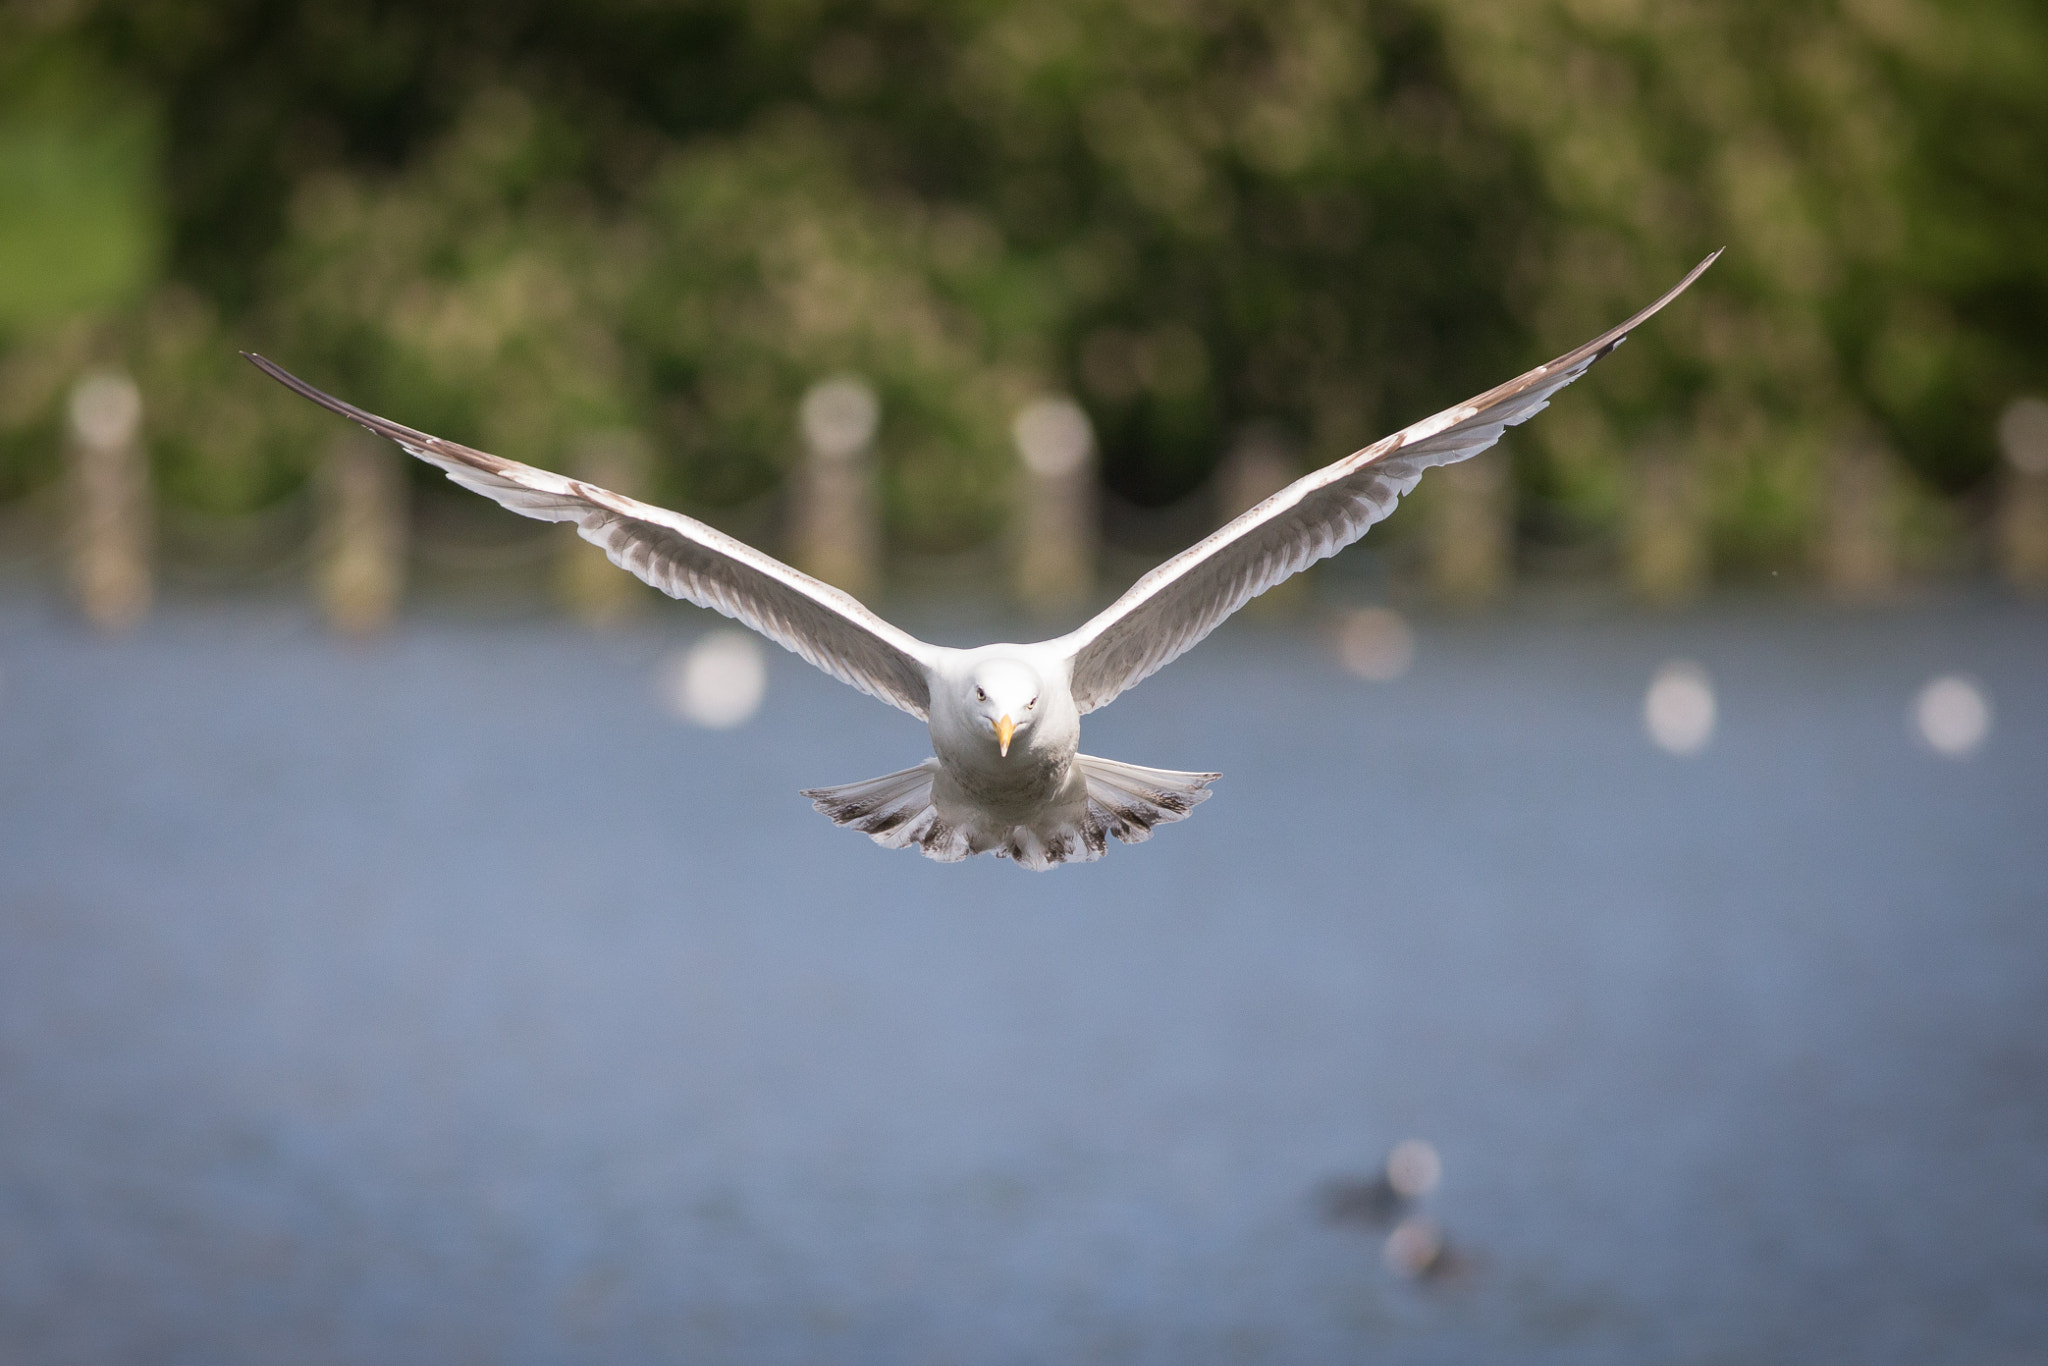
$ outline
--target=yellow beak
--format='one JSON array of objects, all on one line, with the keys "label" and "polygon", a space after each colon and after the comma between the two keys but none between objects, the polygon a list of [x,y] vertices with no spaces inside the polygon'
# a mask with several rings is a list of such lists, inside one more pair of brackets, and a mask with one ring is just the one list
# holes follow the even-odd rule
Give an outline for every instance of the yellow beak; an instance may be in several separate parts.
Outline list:
[{"label": "yellow beak", "polygon": [[999,743],[999,752],[1005,758],[1016,728],[1009,714],[1005,714],[993,723],[995,733]]}]

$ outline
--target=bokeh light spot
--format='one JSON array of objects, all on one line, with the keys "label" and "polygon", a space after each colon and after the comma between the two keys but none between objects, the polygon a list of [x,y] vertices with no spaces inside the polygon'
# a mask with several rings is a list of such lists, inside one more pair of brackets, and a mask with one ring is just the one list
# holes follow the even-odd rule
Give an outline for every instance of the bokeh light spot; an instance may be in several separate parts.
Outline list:
[{"label": "bokeh light spot", "polygon": [[1419,1138],[1410,1138],[1396,1145],[1390,1153],[1386,1165],[1386,1175],[1389,1184],[1396,1193],[1407,1199],[1418,1199],[1433,1191],[1441,1179],[1442,1165],[1440,1157],[1433,1145]]},{"label": "bokeh light spot", "polygon": [[762,649],[752,635],[735,630],[714,630],[687,649],[671,655],[661,671],[660,691],[670,710],[683,719],[710,729],[730,729],[744,724],[758,711],[766,691],[767,669]]},{"label": "bokeh light spot", "polygon": [[1404,675],[1412,665],[1415,651],[1413,630],[1399,613],[1385,607],[1370,607],[1347,613],[1339,625],[1337,642],[1340,659],[1347,669],[1360,678],[1375,682],[1392,681]]},{"label": "bokeh light spot", "polygon": [[818,455],[829,460],[843,460],[857,453],[871,441],[880,420],[880,401],[871,387],[857,378],[841,377],[819,382],[807,392],[800,406],[800,422],[807,442]]},{"label": "bokeh light spot", "polygon": [[139,390],[131,378],[116,372],[99,372],[81,381],[71,393],[69,415],[73,432],[82,443],[94,449],[113,450],[127,445],[135,436],[141,422],[142,406]]},{"label": "bokeh light spot", "polygon": [[1403,1220],[1388,1236],[1383,1248],[1383,1259],[1388,1268],[1397,1274],[1409,1278],[1419,1278],[1429,1273],[1439,1260],[1444,1248],[1444,1235],[1441,1227],[1435,1220],[1418,1216]]},{"label": "bokeh light spot", "polygon": [[1990,701],[1981,688],[1969,679],[1958,675],[1943,675],[1932,680],[1918,693],[1913,712],[1914,722],[1923,740],[1938,753],[1951,758],[1963,758],[1975,752],[1989,736],[1993,719]]},{"label": "bokeh light spot", "polygon": [[1013,438],[1022,461],[1031,472],[1043,478],[1059,478],[1079,473],[1094,450],[1093,428],[1085,412],[1073,400],[1063,397],[1044,397],[1027,404],[1016,416],[1013,426]]},{"label": "bokeh light spot", "polygon": [[2048,402],[2038,397],[2028,396],[2014,400],[2002,414],[1998,427],[2000,443],[2009,464],[2022,473],[2035,476],[2048,475]]},{"label": "bokeh light spot", "polygon": [[1665,751],[1682,757],[1699,754],[1713,738],[1717,717],[1717,703],[1712,684],[1704,669],[1694,662],[1681,660],[1666,664],[1654,678],[1644,700],[1644,726],[1651,740]]}]

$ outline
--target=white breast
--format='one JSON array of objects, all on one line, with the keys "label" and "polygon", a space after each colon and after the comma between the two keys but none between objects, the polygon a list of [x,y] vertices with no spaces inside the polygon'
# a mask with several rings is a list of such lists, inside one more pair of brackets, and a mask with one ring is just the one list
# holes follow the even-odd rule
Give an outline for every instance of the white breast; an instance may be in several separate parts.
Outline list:
[{"label": "white breast", "polygon": [[[1030,646],[1002,644],[952,653],[940,665],[932,692],[930,728],[934,753],[943,767],[938,791],[995,818],[1020,821],[1077,798],[1080,779],[1072,764],[1079,743],[1079,715],[1068,686],[1066,660]],[[1016,657],[1038,673],[1042,686],[1027,725],[1018,731],[1007,756],[1002,754],[995,736],[974,695],[973,670],[988,658]]]}]

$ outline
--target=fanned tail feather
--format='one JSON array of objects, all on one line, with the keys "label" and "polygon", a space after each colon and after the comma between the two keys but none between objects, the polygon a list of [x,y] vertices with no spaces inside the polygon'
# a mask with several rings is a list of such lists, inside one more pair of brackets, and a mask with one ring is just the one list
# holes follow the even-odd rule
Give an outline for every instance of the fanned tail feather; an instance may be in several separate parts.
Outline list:
[{"label": "fanned tail feather", "polygon": [[997,820],[977,810],[941,810],[933,789],[941,769],[936,757],[910,769],[854,783],[802,791],[818,811],[840,825],[860,831],[885,848],[917,848],[927,857],[950,863],[987,851],[1037,871],[1068,862],[1090,862],[1104,855],[1110,835],[1128,844],[1148,840],[1156,826],[1181,820],[1211,795],[1209,788],[1221,775],[1160,770],[1077,754],[1074,761],[1084,780],[1085,796],[1078,801],[1047,810],[1042,818],[1023,824]]},{"label": "fanned tail feather", "polygon": [[1222,776],[1217,773],[1197,773],[1155,769],[1086,755],[1075,756],[1086,781],[1088,814],[1122,842],[1137,843],[1149,838],[1155,826],[1185,819],[1195,806],[1211,797],[1210,786]]},{"label": "fanned tail feather", "polygon": [[877,843],[889,848],[918,847],[927,857],[946,862],[958,861],[982,850],[972,847],[968,831],[942,817],[932,801],[932,784],[941,767],[934,757],[912,768],[868,780],[831,787],[804,790],[799,794],[811,800],[815,808],[836,823],[866,833]]}]

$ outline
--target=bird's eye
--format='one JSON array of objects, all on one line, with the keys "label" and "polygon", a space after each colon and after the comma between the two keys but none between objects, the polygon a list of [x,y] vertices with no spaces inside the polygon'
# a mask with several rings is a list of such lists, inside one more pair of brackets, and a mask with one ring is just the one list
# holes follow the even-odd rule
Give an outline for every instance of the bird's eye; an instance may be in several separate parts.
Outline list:
[{"label": "bird's eye", "polygon": [[977,699],[985,701],[987,696],[983,688],[977,687],[976,693]]},{"label": "bird's eye", "polygon": [[1026,703],[1027,710],[1034,707],[1038,699],[1035,696]]}]

